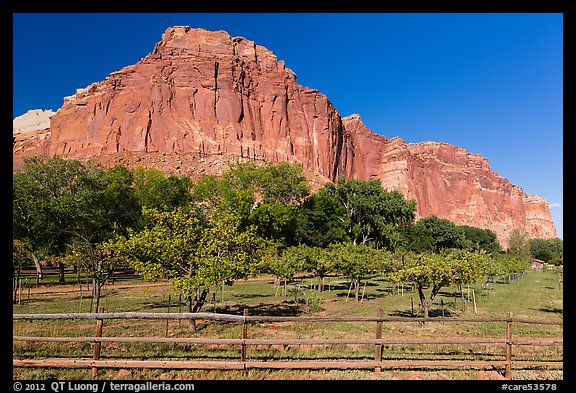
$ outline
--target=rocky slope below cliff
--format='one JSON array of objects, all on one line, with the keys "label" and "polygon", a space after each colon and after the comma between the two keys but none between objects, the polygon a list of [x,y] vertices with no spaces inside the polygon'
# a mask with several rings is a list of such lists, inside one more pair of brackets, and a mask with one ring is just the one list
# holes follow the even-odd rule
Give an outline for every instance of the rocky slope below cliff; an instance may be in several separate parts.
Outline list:
[{"label": "rocky slope below cliff", "polygon": [[236,160],[287,161],[301,163],[316,187],[342,174],[351,178],[369,179],[378,178],[387,189],[395,188],[417,202],[418,218],[433,215],[447,218],[455,222],[494,230],[505,245],[513,228],[523,228],[535,237],[555,237],[555,231],[546,200],[526,196],[522,190],[491,171],[486,159],[449,144],[428,142],[408,144],[399,138],[389,139],[374,133],[363,125],[358,114],[342,118],[329,100],[317,90],[299,85],[293,72],[268,49],[241,37],[232,37],[223,31],[214,32],[178,26],[167,29],[153,51],[139,62],[112,73],[103,81],[92,84],[65,98],[63,106],[51,117],[48,130],[21,133],[14,129],[13,159],[16,168],[26,156],[38,154],[49,156],[55,154],[78,159],[95,159],[106,165],[115,164],[155,166],[168,172],[176,172],[196,177],[204,173],[222,173],[228,162]]}]

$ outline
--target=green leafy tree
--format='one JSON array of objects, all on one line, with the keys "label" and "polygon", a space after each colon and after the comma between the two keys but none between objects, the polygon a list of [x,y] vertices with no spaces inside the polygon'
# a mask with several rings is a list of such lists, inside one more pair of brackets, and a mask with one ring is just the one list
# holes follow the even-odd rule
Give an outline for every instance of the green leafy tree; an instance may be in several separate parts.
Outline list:
[{"label": "green leafy tree", "polygon": [[291,252],[301,261],[303,270],[312,273],[317,281],[316,289],[320,292],[324,290],[324,278],[330,273],[334,271],[335,266],[334,261],[329,253],[324,249],[317,247],[312,247],[305,245],[301,245],[290,248]]},{"label": "green leafy tree", "polygon": [[[430,309],[434,300],[441,288],[454,283],[460,284],[472,281],[479,274],[476,258],[473,254],[451,254],[446,251],[438,253],[415,253],[411,252],[404,255],[404,260],[403,267],[391,275],[392,279],[397,282],[413,282],[418,292],[421,306],[424,317],[428,318]],[[425,294],[429,289],[429,295]]]},{"label": "green leafy tree", "polygon": [[286,162],[281,162],[276,164],[268,163],[260,169],[259,174],[256,179],[258,190],[262,195],[263,203],[296,204],[300,204],[310,194],[310,187],[309,182],[303,172],[301,164],[293,164]]},{"label": "green leafy tree", "polygon": [[240,231],[237,217],[227,212],[213,211],[205,223],[200,213],[180,209],[166,212],[156,210],[143,209],[149,226],[140,231],[130,231],[127,237],[121,237],[107,245],[114,251],[128,259],[131,265],[147,280],[155,280],[166,279],[170,281],[174,289],[184,294],[190,313],[200,311],[212,286],[216,288],[223,283],[231,285],[234,280],[246,278],[255,271],[266,245],[252,230]]},{"label": "green leafy tree", "polygon": [[548,239],[548,244],[553,258],[563,258],[563,240],[559,238],[551,238],[553,239]]},{"label": "green leafy tree", "polygon": [[191,198],[190,190],[192,185],[191,179],[187,176],[167,175],[161,171],[155,168],[146,168],[139,166],[132,169],[135,196],[142,207],[153,208],[166,211],[185,206],[188,204]]},{"label": "green leafy tree", "polygon": [[100,204],[98,214],[104,219],[100,227],[104,230],[100,239],[105,239],[116,233],[124,233],[128,227],[134,227],[140,224],[141,220],[141,205],[136,194],[133,184],[134,180],[132,173],[126,166],[119,164],[104,170],[97,175],[103,177],[92,185],[98,188],[95,197],[98,198]]},{"label": "green leafy tree", "polygon": [[325,188],[321,188],[317,193],[310,195],[298,209],[296,214],[297,219],[296,236],[297,242],[310,246],[324,248],[333,243],[343,242],[347,239],[345,222],[344,218],[346,214],[344,206],[339,203],[339,199]]},{"label": "green leafy tree", "polygon": [[333,196],[344,208],[344,216],[342,217],[348,238],[355,244],[364,244],[373,243],[379,246],[391,248],[395,246],[390,235],[399,226],[413,221],[415,216],[415,201],[406,201],[401,193],[395,190],[389,191],[383,189],[380,180],[363,181],[355,179],[347,180],[341,176],[336,183],[328,183],[324,186],[327,193]]},{"label": "green leafy tree", "polygon": [[239,220],[243,227],[248,226],[248,219],[253,209],[256,205],[256,201],[253,188],[248,184],[241,184],[240,182],[232,180],[227,176],[220,177],[212,175],[203,175],[192,188],[192,200],[195,206],[199,207],[207,214],[214,210],[217,210],[234,214]]},{"label": "green leafy tree", "polygon": [[483,263],[479,265],[480,272],[479,279],[482,279],[483,283],[481,284],[486,284],[490,282],[494,283],[496,277],[506,274],[507,272],[505,265],[502,261],[509,257],[505,254],[501,253],[495,253],[490,255],[490,257],[483,260]]},{"label": "green leafy tree", "polygon": [[21,241],[31,252],[37,272],[38,278],[42,280],[42,271],[39,261],[39,254],[53,254],[63,251],[71,234],[68,228],[72,225],[74,214],[78,210],[73,206],[74,200],[72,196],[73,190],[77,188],[77,182],[73,180],[79,176],[82,168],[80,162],[64,160],[56,155],[53,159],[47,160],[40,157],[31,157],[24,160],[23,168],[13,173],[13,237]]},{"label": "green leafy tree", "polygon": [[298,223],[295,209],[292,205],[273,202],[275,203],[263,203],[256,207],[250,214],[248,219],[248,223],[254,225],[258,234],[262,237],[267,239],[280,241],[288,245],[294,244]]},{"label": "green leafy tree", "polygon": [[435,216],[430,216],[417,221],[413,228],[409,233],[410,238],[408,248],[417,252],[430,252],[437,253],[444,249],[457,248],[464,248],[466,244],[466,240],[463,234],[454,223],[449,220]]},{"label": "green leafy tree", "polygon": [[355,298],[356,302],[360,302],[360,290],[362,281],[371,275],[383,271],[382,254],[380,251],[368,246],[360,244],[356,245],[349,243],[344,244],[335,244],[329,247],[329,257],[334,263],[334,270],[337,272],[350,278],[351,283],[350,288],[354,287]]},{"label": "green leafy tree", "polygon": [[559,266],[563,265],[563,258],[559,257],[553,257],[547,262],[555,266]]},{"label": "green leafy tree", "polygon": [[20,288],[20,275],[22,268],[34,266],[34,262],[32,259],[32,255],[28,247],[25,246],[22,241],[13,239],[12,255],[13,287],[13,304],[17,304],[17,295]]},{"label": "green leafy tree", "polygon": [[466,248],[472,251],[478,252],[482,251],[487,253],[498,252],[502,249],[497,240],[497,236],[495,232],[490,230],[464,225],[456,227],[462,232]]},{"label": "green leafy tree", "polygon": [[284,162],[276,163],[268,162],[263,165],[259,165],[252,161],[246,162],[237,162],[230,165],[228,170],[221,176],[225,179],[237,189],[249,190],[258,196],[258,200],[263,203],[270,204],[278,203],[281,204],[291,204],[298,205],[310,194],[310,187],[309,182],[304,173],[301,165]]},{"label": "green leafy tree", "polygon": [[111,250],[106,247],[105,243],[94,243],[78,241],[69,245],[67,252],[62,258],[66,264],[72,265],[80,271],[86,273],[86,275],[92,282],[92,290],[91,313],[98,313],[102,289],[116,267],[127,267],[123,259],[115,257]]},{"label": "green leafy tree", "polygon": [[530,259],[526,259],[526,258],[519,255],[515,255],[507,254],[501,253],[503,254],[494,254],[493,257],[499,267],[500,275],[510,274],[513,273],[518,273],[530,268]]},{"label": "green leafy tree", "polygon": [[274,282],[277,289],[276,296],[278,292],[278,289],[282,288],[282,292],[281,295],[285,297],[287,294],[287,283],[292,280],[293,280],[296,273],[304,270],[304,265],[297,248],[293,246],[284,249],[272,255],[268,258],[264,259],[265,263],[262,271],[274,275]]},{"label": "green leafy tree", "polygon": [[208,211],[215,208],[232,212],[239,217],[243,228],[254,225],[261,236],[269,239],[280,240],[286,245],[296,244],[296,231],[298,226],[296,206],[300,205],[304,199],[309,193],[310,187],[300,165],[286,163],[258,165],[252,161],[232,163],[228,170],[220,176],[203,176],[193,188],[192,198],[198,206],[202,206]]},{"label": "green leafy tree", "polygon": [[[22,169],[14,172],[13,191],[13,237],[21,240],[30,248],[38,271],[41,271],[38,261],[38,253],[59,258],[64,255],[69,244],[80,241],[95,244],[102,241],[136,222],[139,216],[139,208],[131,189],[131,178],[126,170],[119,167],[106,171],[100,166],[91,162],[84,164],[76,160],[67,160],[57,156],[48,159],[38,157],[26,158]],[[60,263],[60,282],[64,281],[64,265]]]},{"label": "green leafy tree", "polygon": [[514,229],[511,233],[508,246],[507,252],[508,254],[528,261],[531,259],[529,237],[528,233],[526,231],[518,229]]},{"label": "green leafy tree", "polygon": [[554,258],[558,258],[562,257],[563,253],[563,244],[562,240],[557,238],[551,239],[534,238],[529,240],[530,253],[533,258],[545,261],[547,262]]},{"label": "green leafy tree", "polygon": [[[74,255],[79,258],[79,252],[86,252],[85,258],[97,255],[100,243],[124,231],[139,220],[140,209],[131,188],[132,178],[126,168],[119,166],[107,170],[92,162],[82,163],[76,160],[67,160],[57,156],[48,159],[37,157],[26,159],[23,169],[14,173],[13,192],[13,221],[14,237],[20,239],[28,246],[36,262],[38,251],[57,260],[60,270],[60,282],[64,282],[64,262],[72,260],[65,257],[69,248],[74,246]],[[96,290],[93,294],[93,304],[98,304],[100,293]],[[104,284],[97,282],[99,275],[93,274],[95,289]],[[88,266],[97,266],[97,262],[93,261]]]},{"label": "green leafy tree", "polygon": [[460,294],[464,310],[466,312],[466,300],[463,289],[463,285],[474,283],[484,272],[483,268],[488,262],[489,256],[483,253],[472,252],[465,250],[452,250],[445,256],[450,259],[452,275],[452,282],[457,288]]}]

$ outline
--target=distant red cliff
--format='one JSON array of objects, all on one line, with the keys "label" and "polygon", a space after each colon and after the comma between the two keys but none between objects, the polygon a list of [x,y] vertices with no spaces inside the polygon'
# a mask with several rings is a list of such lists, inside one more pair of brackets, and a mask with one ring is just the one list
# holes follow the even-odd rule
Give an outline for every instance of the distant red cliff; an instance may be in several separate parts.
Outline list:
[{"label": "distant red cliff", "polygon": [[215,32],[179,26],[167,29],[151,53],[137,63],[112,73],[103,81],[94,83],[64,99],[64,105],[54,114],[50,114],[49,128],[43,125],[34,131],[25,118],[18,121],[27,129],[14,129],[13,160],[16,169],[24,157],[38,154],[46,156],[57,155],[78,159],[95,159],[106,165],[123,163],[129,166],[140,164],[196,177],[205,173],[221,173],[233,159],[300,162],[316,187],[343,175],[349,178],[380,179],[385,188],[395,188],[417,202],[418,217],[436,215],[454,222],[494,230],[503,244],[507,244],[512,229],[524,229],[533,237],[551,238],[557,236],[547,202],[536,196],[526,196],[522,189],[491,171],[487,159],[450,144],[430,142],[408,144],[400,138],[387,138],[374,133],[365,127],[358,114],[342,118],[327,97],[316,90],[299,85],[293,72],[268,49],[241,37],[232,37],[224,31]]}]

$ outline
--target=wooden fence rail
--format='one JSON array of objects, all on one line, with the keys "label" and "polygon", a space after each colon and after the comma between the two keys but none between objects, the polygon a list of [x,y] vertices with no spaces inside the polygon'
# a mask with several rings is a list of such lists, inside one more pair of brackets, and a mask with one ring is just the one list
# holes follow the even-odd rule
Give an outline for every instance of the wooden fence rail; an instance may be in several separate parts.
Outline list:
[{"label": "wooden fence rail", "polygon": [[[513,319],[510,313],[507,318],[421,318],[385,317],[380,309],[376,317],[310,317],[295,317],[249,316],[246,309],[243,315],[207,313],[149,313],[137,312],[42,314],[13,314],[13,320],[61,320],[96,319],[96,336],[64,337],[13,336],[13,341],[36,342],[77,342],[93,344],[93,359],[50,358],[46,359],[13,359],[13,367],[49,367],[92,368],[92,376],[96,376],[98,368],[155,368],[178,369],[242,369],[257,368],[280,369],[373,369],[378,375],[382,368],[433,367],[458,367],[481,368],[504,366],[506,379],[511,379],[512,366],[538,366],[562,368],[562,361],[513,361],[513,345],[536,346],[563,346],[563,338],[512,338],[512,323],[552,325],[563,325],[559,322]],[[179,338],[157,337],[102,337],[103,321],[113,319],[190,320],[209,320],[227,323],[237,323],[242,325],[242,338]],[[100,360],[100,344],[109,342],[128,343],[161,343],[211,345],[239,345],[241,349],[240,359],[236,361],[180,360],[136,360],[126,359]],[[376,322],[376,331],[375,338],[316,339],[312,338],[248,338],[248,324],[261,322]],[[277,360],[251,361],[246,359],[246,346],[251,345],[375,345],[374,361],[338,361],[304,360],[276,361]],[[447,322],[506,322],[506,338],[445,338],[431,339],[382,337],[382,326],[384,322],[418,322],[422,323]],[[464,360],[382,360],[382,347],[386,344],[404,344],[457,345],[464,344],[505,345],[505,360],[486,360],[482,361]]]},{"label": "wooden fence rail", "polygon": [[97,343],[108,342],[131,343],[161,343],[184,344],[215,345],[328,345],[377,344],[381,345],[406,344],[446,344],[450,345],[463,344],[502,344],[536,346],[553,346],[562,345],[563,341],[561,338],[539,339],[518,339],[512,340],[493,338],[473,338],[427,339],[395,339],[391,338],[379,339],[281,339],[221,339],[199,338],[172,338],[150,337],[99,337],[95,336],[61,337],[13,336],[13,341],[46,342],[76,342]]},{"label": "wooden fence rail", "polygon": [[[141,319],[164,320],[168,319],[173,320],[209,320],[227,322],[247,323],[256,322],[412,322],[507,322],[510,318],[471,318],[449,317],[386,317],[352,316],[348,317],[316,316],[301,317],[281,316],[249,316],[228,314],[210,313],[160,313],[138,312],[107,312],[105,313],[64,313],[42,314],[13,314],[13,320],[41,320],[60,319],[64,320],[81,319]],[[512,322],[521,323],[551,325],[563,325],[559,322],[519,319],[514,318]]]}]

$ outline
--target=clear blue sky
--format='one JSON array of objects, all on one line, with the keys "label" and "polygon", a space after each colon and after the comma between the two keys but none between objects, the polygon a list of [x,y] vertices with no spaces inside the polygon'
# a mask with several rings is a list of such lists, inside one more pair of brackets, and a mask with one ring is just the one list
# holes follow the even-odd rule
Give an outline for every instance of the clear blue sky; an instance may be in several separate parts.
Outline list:
[{"label": "clear blue sky", "polygon": [[398,136],[409,142],[436,141],[451,143],[488,158],[492,169],[528,193],[540,195],[550,202],[552,215],[559,237],[563,238],[563,14],[540,13],[495,14],[491,13],[449,14],[422,13],[402,14],[317,14],[247,14],[160,14],[148,13],[126,14],[14,14],[13,37],[13,117],[20,115],[31,109],[59,109],[64,97],[93,82],[103,80],[109,73],[136,62],[150,52],[167,27],[179,25],[226,31],[233,36],[242,36],[270,49],[296,73],[300,84],[318,89],[327,96],[343,116],[358,112],[369,129],[388,137]]}]

